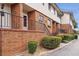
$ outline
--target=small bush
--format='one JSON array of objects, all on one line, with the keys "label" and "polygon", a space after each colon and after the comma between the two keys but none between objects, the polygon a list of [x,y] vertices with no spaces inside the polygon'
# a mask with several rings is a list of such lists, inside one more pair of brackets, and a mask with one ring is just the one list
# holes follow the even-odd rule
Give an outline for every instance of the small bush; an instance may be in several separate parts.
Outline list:
[{"label": "small bush", "polygon": [[53,49],[59,46],[61,42],[62,38],[61,37],[51,36],[46,36],[48,37],[44,37],[41,42],[41,46],[47,49]]},{"label": "small bush", "polygon": [[36,50],[37,48],[37,42],[35,41],[29,41],[28,43],[28,47],[29,53],[33,54]]}]

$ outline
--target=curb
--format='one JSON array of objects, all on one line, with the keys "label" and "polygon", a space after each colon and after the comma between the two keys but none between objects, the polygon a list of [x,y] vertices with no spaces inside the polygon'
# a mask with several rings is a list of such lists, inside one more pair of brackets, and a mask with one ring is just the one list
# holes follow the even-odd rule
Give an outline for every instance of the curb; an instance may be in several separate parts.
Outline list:
[{"label": "curb", "polygon": [[48,53],[51,53],[52,51],[52,53],[60,49],[61,49],[66,46],[74,42],[75,40],[72,41],[62,46],[50,51],[43,52],[37,55],[38,56],[42,56]]}]

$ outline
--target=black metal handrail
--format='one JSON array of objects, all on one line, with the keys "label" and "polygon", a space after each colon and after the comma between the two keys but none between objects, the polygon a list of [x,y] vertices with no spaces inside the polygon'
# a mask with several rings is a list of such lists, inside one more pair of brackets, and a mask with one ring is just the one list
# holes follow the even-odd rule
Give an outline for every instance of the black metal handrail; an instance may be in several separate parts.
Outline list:
[{"label": "black metal handrail", "polygon": [[49,30],[45,24],[45,23],[37,21],[35,22],[39,24],[39,30],[43,31],[44,32],[49,35],[50,35],[50,31]]},{"label": "black metal handrail", "polygon": [[48,29],[44,23],[43,22],[31,20],[29,26],[28,25],[30,31],[31,30],[39,30],[49,35],[50,33]]}]

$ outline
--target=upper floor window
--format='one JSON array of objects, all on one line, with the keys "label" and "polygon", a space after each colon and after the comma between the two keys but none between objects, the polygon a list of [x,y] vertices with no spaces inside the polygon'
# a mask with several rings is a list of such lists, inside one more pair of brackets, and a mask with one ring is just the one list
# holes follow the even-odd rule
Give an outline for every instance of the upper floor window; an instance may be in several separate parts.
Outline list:
[{"label": "upper floor window", "polygon": [[49,11],[51,8],[49,3],[48,6]]},{"label": "upper floor window", "polygon": [[55,8],[52,8],[54,7],[49,4],[48,5],[48,9],[49,9],[51,13],[55,14]]}]

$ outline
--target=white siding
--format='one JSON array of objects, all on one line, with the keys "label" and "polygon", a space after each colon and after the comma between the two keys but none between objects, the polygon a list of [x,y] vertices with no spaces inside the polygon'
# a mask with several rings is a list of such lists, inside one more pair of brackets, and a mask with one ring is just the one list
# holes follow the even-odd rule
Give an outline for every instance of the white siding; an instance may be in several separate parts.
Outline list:
[{"label": "white siding", "polygon": [[70,17],[70,14],[68,13],[64,13],[64,14],[61,18],[61,23],[64,24],[70,24],[74,30],[74,27]]},{"label": "white siding", "polygon": [[64,24],[69,24],[70,20],[70,15],[68,13],[64,13],[64,14],[61,18],[61,23]]},{"label": "white siding", "polygon": [[26,3],[26,5],[27,5],[40,12],[52,19],[57,22],[60,23],[60,18],[59,18],[51,12],[50,11],[48,8],[48,3],[45,3],[45,5],[42,5],[42,3]]}]

